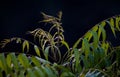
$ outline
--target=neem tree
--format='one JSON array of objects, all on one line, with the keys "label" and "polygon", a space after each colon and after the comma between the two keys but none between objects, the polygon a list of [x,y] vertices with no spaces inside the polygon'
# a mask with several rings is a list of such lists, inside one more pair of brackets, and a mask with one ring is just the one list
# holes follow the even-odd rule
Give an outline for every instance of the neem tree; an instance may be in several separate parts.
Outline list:
[{"label": "neem tree", "polygon": [[[115,47],[114,47],[106,40],[107,36],[105,35],[109,32],[106,32],[106,27],[110,27],[111,30],[115,38],[116,36],[116,31],[120,31],[120,16],[114,16],[103,21],[97,24],[93,27],[80,38],[76,41],[73,47],[69,47],[69,44],[65,41],[63,32],[64,32],[62,25],[61,27],[61,22],[62,12],[59,12],[57,16],[58,17],[51,16],[44,13],[42,13],[44,20],[39,22],[47,23],[49,27],[49,28],[48,32],[40,28],[27,32],[32,35],[33,35],[34,39],[34,42],[21,38],[17,37],[15,37],[8,39],[4,39],[1,43],[1,48],[5,48],[8,43],[14,42],[21,45],[22,47],[21,52],[9,52],[5,53],[5,52],[0,53],[0,77],[6,76],[7,77],[67,77],[107,77],[112,76],[110,77],[115,77],[120,75],[120,48],[119,46]],[[36,54],[37,55],[28,54],[30,51],[33,47]],[[61,56],[62,51],[63,52],[67,52],[65,54]]]}]

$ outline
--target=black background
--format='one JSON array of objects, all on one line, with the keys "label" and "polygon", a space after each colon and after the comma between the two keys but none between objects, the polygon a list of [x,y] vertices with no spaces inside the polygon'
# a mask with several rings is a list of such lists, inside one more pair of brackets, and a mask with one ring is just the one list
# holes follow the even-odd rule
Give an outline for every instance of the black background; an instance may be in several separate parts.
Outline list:
[{"label": "black background", "polygon": [[[24,37],[26,32],[29,30],[33,30],[37,28],[43,26],[36,23],[42,18],[40,14],[40,12],[44,12],[48,14],[53,15],[55,16],[58,11],[62,11],[63,12],[63,16],[62,20],[63,24],[63,29],[64,27],[65,32],[64,32],[66,40],[71,45],[88,30],[93,26],[103,20],[109,17],[120,14],[120,0],[81,0],[22,0],[1,0],[0,3],[0,40],[4,39],[5,38],[9,38],[15,36],[20,37]],[[119,43],[119,39],[115,40],[110,34],[110,39],[114,44],[118,44]]]}]

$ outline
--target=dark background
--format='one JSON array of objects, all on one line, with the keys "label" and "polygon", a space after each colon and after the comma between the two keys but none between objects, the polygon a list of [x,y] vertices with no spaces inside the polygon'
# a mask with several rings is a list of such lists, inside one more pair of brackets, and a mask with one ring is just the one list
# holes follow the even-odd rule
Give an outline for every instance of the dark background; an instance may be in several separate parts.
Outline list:
[{"label": "dark background", "polygon": [[[71,45],[88,30],[93,26],[103,20],[109,17],[120,14],[120,0],[81,0],[22,0],[1,0],[0,3],[0,40],[4,39],[5,38],[9,38],[15,36],[20,37],[24,37],[26,32],[29,30],[33,30],[37,28],[43,26],[38,24],[37,22],[42,18],[40,14],[40,12],[44,12],[48,14],[53,15],[55,16],[58,11],[62,11],[63,12],[63,16],[62,20],[63,24],[63,29],[64,27],[65,32],[64,32],[66,40]],[[114,39],[113,36],[110,35],[110,41],[111,39],[114,44],[119,44],[120,39]]]}]

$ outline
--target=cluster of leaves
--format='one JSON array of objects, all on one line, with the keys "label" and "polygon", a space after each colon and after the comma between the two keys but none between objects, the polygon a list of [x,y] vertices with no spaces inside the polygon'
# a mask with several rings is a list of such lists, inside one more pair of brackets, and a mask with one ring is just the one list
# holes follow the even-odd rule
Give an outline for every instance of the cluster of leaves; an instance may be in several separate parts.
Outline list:
[{"label": "cluster of leaves", "polygon": [[[114,47],[109,43],[111,42],[106,41],[107,36],[106,27],[110,27],[111,30],[115,38],[116,36],[116,31],[120,31],[120,16],[114,16],[103,21],[97,24],[93,27],[87,32],[86,31],[85,35],[78,39],[73,46],[73,47],[70,48],[68,43],[65,41],[63,33],[64,31],[61,25],[62,24],[61,22],[62,12],[59,12],[58,16],[56,17],[51,16],[44,13],[42,13],[44,20],[39,22],[43,22],[49,24],[50,28],[48,32],[40,28],[38,28],[32,31],[29,31],[30,34],[34,36],[34,41],[38,43],[39,44],[36,44],[30,41],[26,40],[22,38],[15,37],[10,39],[4,39],[1,43],[1,47],[3,48],[9,43],[15,41],[18,43],[22,44],[22,49],[23,53],[17,53],[16,55],[16,52],[12,53],[4,54],[4,52],[0,54],[0,75],[1,77],[5,75],[5,76],[20,77],[26,77],[24,76],[31,77],[50,77],[48,76],[55,77],[67,77],[65,76],[73,77],[77,77],[75,76],[82,77],[108,77],[110,76],[115,77],[120,75],[120,56],[119,58],[120,52],[120,46]],[[26,55],[25,51],[26,52],[29,52],[30,48],[30,44],[34,46],[33,48],[37,55]],[[62,51],[67,52],[62,57],[60,52],[64,52]],[[67,50],[65,51],[61,48],[65,46]],[[50,61],[51,58],[53,62]],[[40,54],[43,53],[43,55]]]}]

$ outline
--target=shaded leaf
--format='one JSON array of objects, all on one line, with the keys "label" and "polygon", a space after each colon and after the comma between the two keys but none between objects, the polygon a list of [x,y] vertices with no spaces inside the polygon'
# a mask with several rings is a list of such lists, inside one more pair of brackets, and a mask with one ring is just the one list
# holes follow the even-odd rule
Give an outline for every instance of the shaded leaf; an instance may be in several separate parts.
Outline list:
[{"label": "shaded leaf", "polygon": [[69,46],[69,44],[65,41],[61,41],[62,44],[65,45],[68,50],[70,49]]},{"label": "shaded leaf", "polygon": [[18,59],[20,62],[24,67],[24,68],[28,68],[29,66],[29,61],[26,55],[24,54],[19,54],[18,57]]},{"label": "shaded leaf", "polygon": [[33,63],[38,67],[42,66],[41,65],[40,61],[35,57],[34,56],[31,58]]},{"label": "shaded leaf", "polygon": [[51,47],[49,46],[45,48],[44,55],[46,60],[48,60],[49,48]]}]

